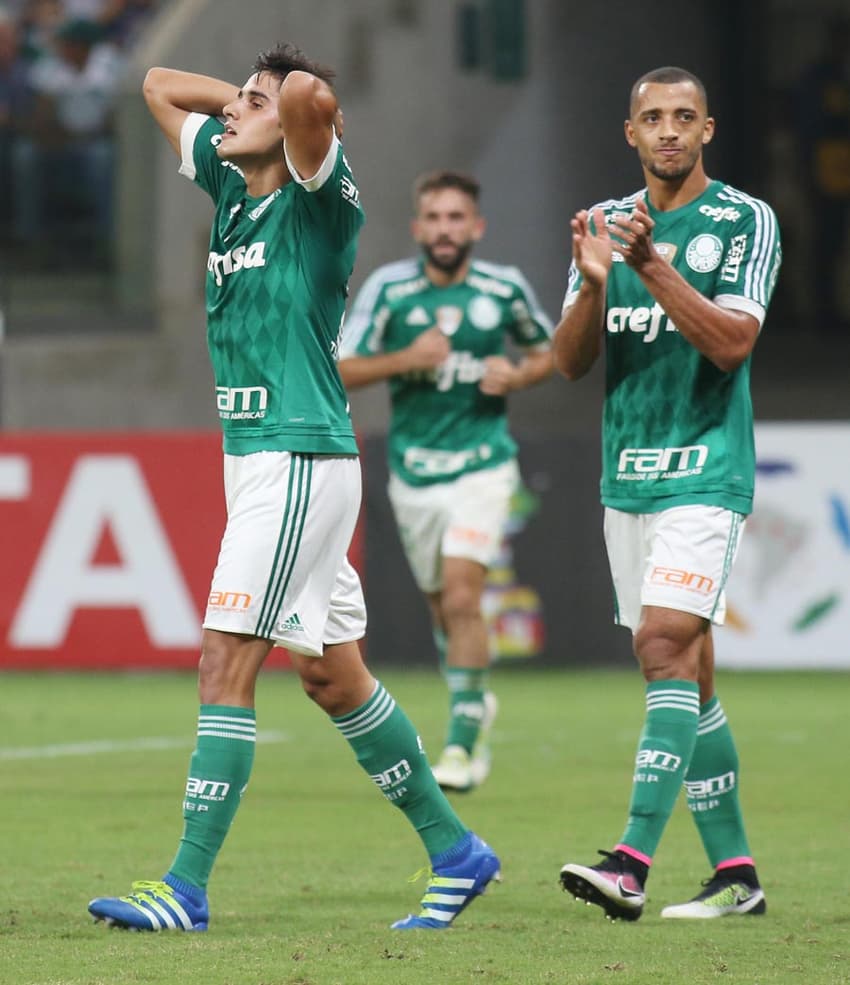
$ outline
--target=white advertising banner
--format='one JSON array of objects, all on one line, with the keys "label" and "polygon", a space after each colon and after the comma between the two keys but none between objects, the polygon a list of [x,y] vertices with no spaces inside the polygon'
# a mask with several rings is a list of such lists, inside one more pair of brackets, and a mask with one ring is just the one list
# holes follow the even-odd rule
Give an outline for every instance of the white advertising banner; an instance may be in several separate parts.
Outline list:
[{"label": "white advertising banner", "polygon": [[850,423],[779,423],[756,424],[757,477],[754,506],[727,589],[728,607],[726,625],[715,630],[717,666],[742,669],[805,668],[850,668]]}]

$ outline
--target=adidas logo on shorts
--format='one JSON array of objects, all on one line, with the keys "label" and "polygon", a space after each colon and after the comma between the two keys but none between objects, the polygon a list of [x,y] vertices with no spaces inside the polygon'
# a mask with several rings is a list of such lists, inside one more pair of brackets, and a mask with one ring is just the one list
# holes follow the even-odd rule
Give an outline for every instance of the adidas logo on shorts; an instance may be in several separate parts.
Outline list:
[{"label": "adidas logo on shorts", "polygon": [[304,628],[298,615],[296,612],[282,620],[278,625],[278,630],[286,632],[304,632]]}]

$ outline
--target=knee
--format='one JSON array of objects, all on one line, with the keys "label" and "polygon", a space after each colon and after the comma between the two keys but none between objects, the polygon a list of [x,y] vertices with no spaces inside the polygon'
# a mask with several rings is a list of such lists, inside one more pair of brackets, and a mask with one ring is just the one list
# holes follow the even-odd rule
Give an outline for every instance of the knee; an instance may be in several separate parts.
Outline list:
[{"label": "knee", "polygon": [[697,680],[699,669],[699,646],[691,634],[684,633],[676,625],[653,621],[642,620],[633,638],[634,653],[638,660],[644,676],[647,681],[672,679]]},{"label": "knee", "polygon": [[453,623],[478,617],[480,613],[480,594],[467,585],[459,584],[448,588],[443,592],[441,610],[444,621],[448,625]]},{"label": "knee", "polygon": [[348,710],[345,692],[333,678],[330,674],[324,671],[320,661],[316,660],[313,667],[301,673],[302,688],[309,699],[319,706],[325,713],[333,717],[343,714]]},{"label": "knee", "polygon": [[205,631],[202,643],[199,671],[199,697],[203,704],[224,704],[250,707],[253,703],[256,678],[265,655],[266,643],[257,640],[252,644],[226,634]]},{"label": "knee", "polygon": [[232,673],[232,662],[227,648],[222,645],[220,641],[205,638],[202,644],[199,666],[199,688],[202,696],[211,695],[222,688],[229,680]]}]

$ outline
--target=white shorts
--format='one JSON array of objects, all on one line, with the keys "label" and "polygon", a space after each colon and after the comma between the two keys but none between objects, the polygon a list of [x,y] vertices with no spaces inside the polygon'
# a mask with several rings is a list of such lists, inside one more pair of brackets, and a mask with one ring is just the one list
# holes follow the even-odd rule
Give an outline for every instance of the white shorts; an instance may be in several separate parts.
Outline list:
[{"label": "white shorts", "polygon": [[243,456],[224,456],[224,481],[228,517],[203,623],[204,628],[259,637],[307,656],[322,656],[324,645],[358,640],[365,634],[366,610],[359,577],[346,558],[360,508],[361,490],[360,462],[357,458],[265,451]]},{"label": "white shorts", "polygon": [[424,486],[410,486],[394,474],[389,477],[388,493],[404,550],[416,583],[424,593],[437,592],[442,586],[442,558],[447,556],[468,559],[489,567],[498,554],[504,535],[510,507],[510,500],[519,483],[519,471],[515,459],[493,467],[464,474],[452,481],[435,483]]},{"label": "white shorts", "polygon": [[688,505],[650,514],[631,514],[606,507],[604,515],[604,534],[615,594],[615,622],[636,631],[643,606],[655,606],[679,610],[701,616],[719,625],[724,624],[726,608],[725,588],[745,525],[745,516],[719,507]]}]

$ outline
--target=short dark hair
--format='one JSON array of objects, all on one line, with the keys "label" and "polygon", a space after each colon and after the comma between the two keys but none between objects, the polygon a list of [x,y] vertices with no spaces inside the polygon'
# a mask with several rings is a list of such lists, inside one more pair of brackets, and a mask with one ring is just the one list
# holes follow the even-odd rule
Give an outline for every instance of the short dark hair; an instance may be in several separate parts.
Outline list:
[{"label": "short dark hair", "polygon": [[314,75],[331,86],[336,73],[329,67],[312,60],[295,45],[287,42],[279,43],[273,48],[259,54],[253,66],[254,73],[269,73],[283,81],[291,71],[301,71]]},{"label": "short dark hair", "polygon": [[414,181],[413,196],[414,211],[418,208],[421,197],[427,193],[447,189],[455,189],[467,195],[477,204],[480,197],[480,184],[477,179],[466,173],[444,169],[428,172],[421,175]]},{"label": "short dark hair", "polygon": [[707,112],[707,96],[705,88],[701,80],[692,73],[682,68],[671,66],[666,66],[649,71],[641,76],[633,85],[630,93],[629,112],[630,117],[637,100],[640,88],[645,84],[671,84],[690,83],[695,87]]}]

